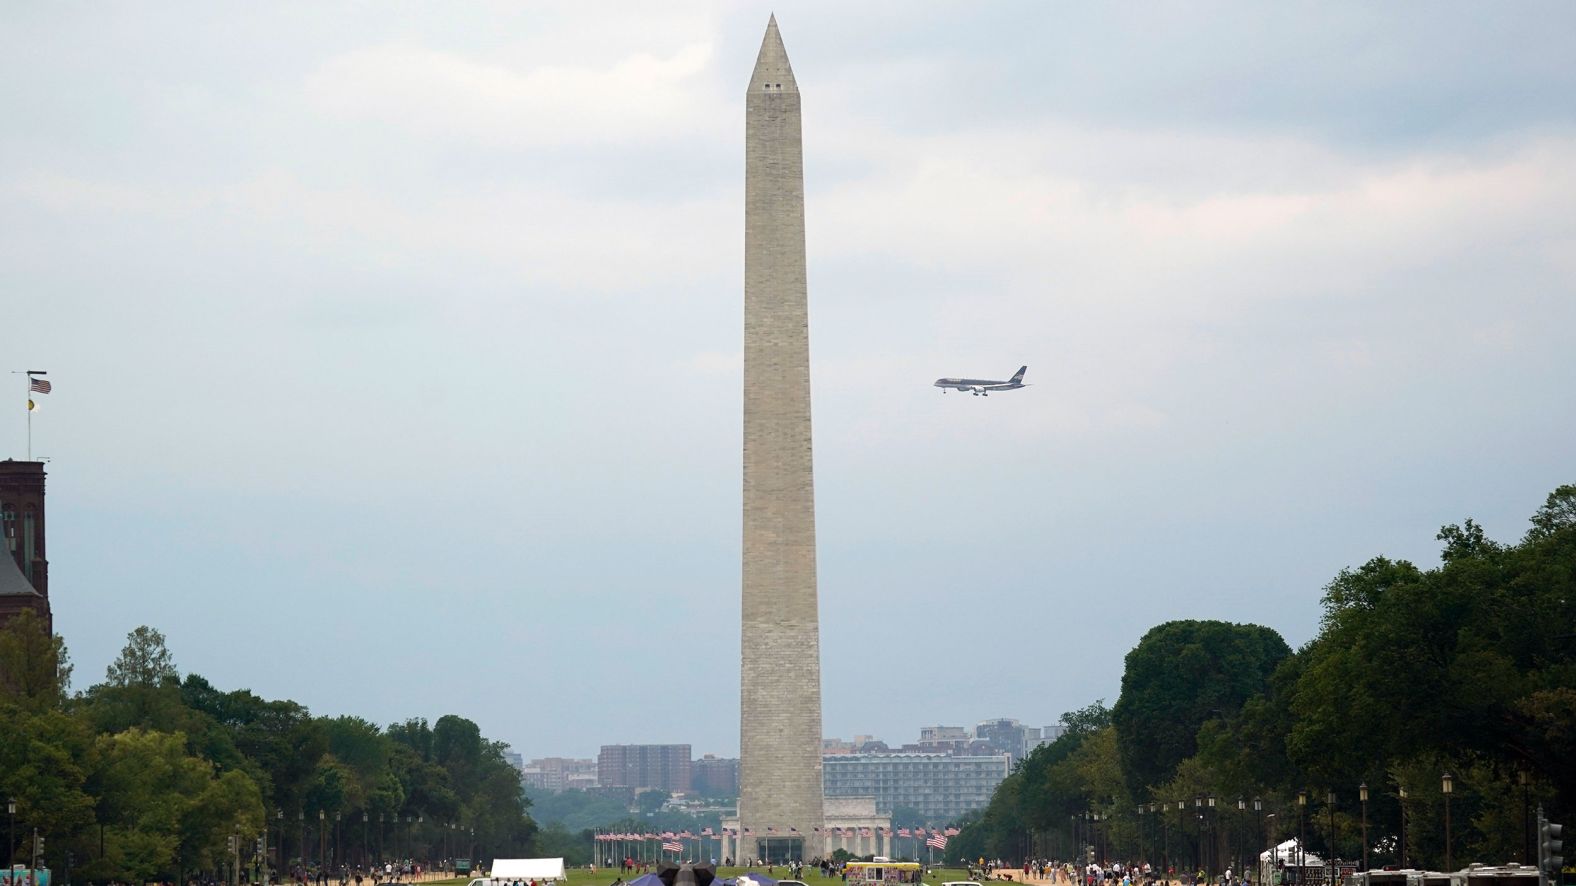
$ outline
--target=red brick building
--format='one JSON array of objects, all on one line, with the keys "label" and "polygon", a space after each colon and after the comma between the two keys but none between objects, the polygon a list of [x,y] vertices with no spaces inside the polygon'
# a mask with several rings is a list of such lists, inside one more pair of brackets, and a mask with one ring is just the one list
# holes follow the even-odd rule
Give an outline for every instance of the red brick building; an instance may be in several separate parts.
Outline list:
[{"label": "red brick building", "polygon": [[43,462],[7,460],[0,462],[0,551],[8,556],[0,557],[0,626],[23,609],[32,609],[42,616],[48,630],[53,631],[48,596],[48,565],[45,542],[45,475]]},{"label": "red brick building", "polygon": [[601,747],[598,758],[598,785],[603,788],[659,789],[670,792],[689,791],[691,787],[691,746],[687,744],[675,745],[610,745]]}]

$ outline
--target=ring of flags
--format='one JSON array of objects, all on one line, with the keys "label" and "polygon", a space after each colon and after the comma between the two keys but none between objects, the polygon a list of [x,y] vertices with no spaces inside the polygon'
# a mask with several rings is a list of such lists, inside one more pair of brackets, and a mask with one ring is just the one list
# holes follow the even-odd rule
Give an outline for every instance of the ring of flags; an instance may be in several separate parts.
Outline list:
[{"label": "ring of flags", "polygon": [[[696,833],[686,830],[681,832],[643,833],[613,832],[596,834],[593,839],[598,842],[635,842],[660,841],[662,851],[684,852],[684,840],[722,838],[730,839],[753,835],[750,827],[713,829],[708,827]],[[816,833],[838,838],[871,838],[875,836],[923,839],[928,847],[945,850],[950,837],[959,834],[959,828],[916,828],[828,827],[815,829]],[[766,834],[776,834],[776,827],[766,827]],[[801,832],[791,826],[788,831],[796,835]]]}]

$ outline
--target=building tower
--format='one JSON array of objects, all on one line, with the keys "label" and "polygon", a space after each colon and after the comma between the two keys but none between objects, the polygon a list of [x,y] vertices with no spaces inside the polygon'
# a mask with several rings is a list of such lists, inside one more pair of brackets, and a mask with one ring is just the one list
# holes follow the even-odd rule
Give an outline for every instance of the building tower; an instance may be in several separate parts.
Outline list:
[{"label": "building tower", "polygon": [[45,473],[43,462],[7,460],[0,461],[0,551],[5,555],[0,561],[0,626],[21,610],[30,608],[43,618],[46,630],[53,631],[48,598],[48,566],[45,543]]},{"label": "building tower", "polygon": [[800,95],[774,17],[769,22],[749,84],[746,103],[746,161],[741,732],[739,858],[807,859],[819,853],[823,811],[818,611],[816,571]]}]

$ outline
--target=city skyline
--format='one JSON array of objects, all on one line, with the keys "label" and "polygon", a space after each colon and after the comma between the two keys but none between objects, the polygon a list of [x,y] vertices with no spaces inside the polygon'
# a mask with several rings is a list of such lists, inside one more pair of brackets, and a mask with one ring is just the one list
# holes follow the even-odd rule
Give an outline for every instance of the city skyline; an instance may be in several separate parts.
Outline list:
[{"label": "city skyline", "polygon": [[[764,5],[681,4],[610,17],[564,6],[378,11],[331,7],[255,9],[237,29],[233,11],[175,3],[145,10],[11,7],[0,13],[3,77],[0,280],[21,320],[0,325],[0,350],[56,381],[33,423],[33,453],[49,458],[50,608],[75,662],[75,688],[95,684],[136,625],[161,629],[182,673],[382,724],[458,712],[526,754],[677,737],[704,751],[737,753],[741,211],[740,76],[756,53]],[[1437,563],[1434,527],[1474,517],[1496,541],[1520,538],[1532,509],[1569,474],[1571,350],[1576,139],[1568,4],[1529,4],[1512,15],[1464,4],[1271,9],[1226,3],[1136,12],[1024,3],[977,9],[804,3],[784,22],[807,95],[806,132],[825,735],[906,734],[928,722],[972,723],[979,710],[1069,711],[1118,694],[1123,657],[1151,625],[1186,617],[1266,624],[1296,649],[1318,631],[1322,587],[1373,555]],[[998,373],[1028,363],[1037,384],[1008,398],[941,397],[934,377]],[[0,401],[0,457],[26,451],[21,386]],[[680,729],[650,697],[675,695],[706,716]],[[656,651],[676,636],[700,639],[703,656]],[[408,649],[460,649],[452,670]],[[530,711],[499,703],[530,684]]]},{"label": "city skyline", "polygon": [[[897,740],[896,744],[874,734],[854,734],[852,740],[845,741],[839,736],[822,736],[822,756],[852,753],[892,753],[911,752],[924,749],[928,739],[925,733],[938,729],[958,729],[972,740],[991,742],[996,736],[981,738],[976,727],[1009,722],[1026,730],[1029,737],[1029,752],[1040,744],[1050,742],[1061,734],[1062,727],[1059,722],[1041,726],[1033,726],[1016,718],[991,717],[977,722],[974,727],[933,725],[917,728],[914,741]],[[683,748],[690,752],[693,761],[709,757],[738,760],[736,756],[703,749],[692,743],[684,741],[637,743],[614,740],[597,744],[597,752],[583,756],[561,749],[549,752],[520,752],[518,746],[510,745],[526,766],[541,761],[591,763],[593,771],[600,757],[611,748],[645,747],[650,748]],[[864,749],[876,743],[886,748],[870,751]],[[1004,751],[1012,750],[998,741],[997,746]]]}]

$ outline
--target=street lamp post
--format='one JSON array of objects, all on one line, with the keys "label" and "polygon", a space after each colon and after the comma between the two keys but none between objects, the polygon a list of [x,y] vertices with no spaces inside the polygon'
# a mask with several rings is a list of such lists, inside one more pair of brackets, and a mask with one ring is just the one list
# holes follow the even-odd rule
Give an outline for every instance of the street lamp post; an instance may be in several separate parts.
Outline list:
[{"label": "street lamp post", "polygon": [[298,810],[298,822],[300,834],[299,851],[301,855],[302,867],[304,871],[307,860],[307,845],[305,835],[305,819],[304,810]]},{"label": "street lamp post", "polygon": [[1522,864],[1533,864],[1535,856],[1532,850],[1532,844],[1533,840],[1531,824],[1529,798],[1530,777],[1526,767],[1518,768],[1518,781],[1522,789],[1523,801],[1523,828],[1524,840]]},{"label": "street lamp post", "polygon": [[276,842],[276,870],[282,879],[285,870],[284,865],[283,838],[285,831],[283,824],[284,814],[282,809],[276,810]]},{"label": "street lamp post", "polygon": [[1442,776],[1442,791],[1444,799],[1445,841],[1445,866],[1447,872],[1453,868],[1452,859],[1452,843],[1450,805],[1450,801],[1453,790],[1453,778],[1450,773],[1446,772]]},{"label": "street lamp post", "polygon": [[1092,813],[1086,810],[1082,814],[1079,834],[1080,838],[1077,848],[1080,866],[1085,868],[1094,861],[1094,843],[1092,835]]},{"label": "street lamp post", "polygon": [[[1265,813],[1263,818],[1268,820],[1267,830],[1261,823],[1261,841],[1267,841],[1267,854],[1269,858],[1269,870],[1273,870],[1279,865],[1280,861],[1277,821],[1278,815],[1274,812]],[[1262,865],[1256,865],[1256,880],[1257,886],[1264,886],[1265,880],[1264,876],[1266,868]]]},{"label": "street lamp post", "polygon": [[1138,844],[1145,858],[1150,857],[1153,843],[1148,820],[1144,818],[1146,806],[1141,803],[1136,807],[1138,828]]},{"label": "street lamp post", "polygon": [[1362,863],[1362,870],[1366,871],[1369,869],[1368,848],[1367,818],[1368,788],[1365,782],[1361,782],[1359,788],[1359,793],[1361,805]]},{"label": "street lamp post", "polygon": [[1219,821],[1215,814],[1215,796],[1207,796],[1204,800],[1204,833],[1209,834],[1204,841],[1204,881],[1211,881],[1215,876],[1215,869],[1220,861],[1220,832],[1217,827]]},{"label": "street lamp post", "polygon": [[1138,802],[1138,845],[1139,851],[1143,851],[1145,857],[1149,856],[1149,851],[1154,843],[1154,839],[1150,839],[1149,832],[1149,821],[1144,816],[1144,802]]},{"label": "street lamp post", "polygon": [[1245,877],[1245,862],[1241,848],[1241,822],[1247,807],[1244,799],[1240,796],[1237,801],[1237,807],[1239,814],[1233,840],[1234,849],[1233,854],[1236,861],[1236,870]]},{"label": "street lamp post", "polygon": [[7,809],[9,821],[9,832],[7,862],[7,878],[11,876],[14,869],[15,823],[15,815],[17,806],[15,798],[9,798],[7,804]]},{"label": "street lamp post", "polygon": [[1407,869],[1406,816],[1406,806],[1407,792],[1404,785],[1398,785],[1398,799],[1400,812],[1399,853],[1399,865],[1402,870]]},{"label": "street lamp post", "polygon": [[1098,864],[1104,865],[1104,852],[1103,829],[1101,825],[1101,814],[1098,812],[1093,812],[1091,817],[1093,829],[1095,859]]},{"label": "street lamp post", "polygon": [[1178,851],[1179,856],[1183,854],[1183,849],[1186,840],[1184,815],[1185,813],[1185,800],[1179,799],[1177,803],[1178,813],[1178,838],[1179,842]]},{"label": "street lamp post", "polygon": [[1255,880],[1261,879],[1259,875],[1262,869],[1257,863],[1258,851],[1262,850],[1265,844],[1263,820],[1263,806],[1261,797],[1254,797],[1253,802],[1253,807],[1256,813],[1256,849],[1254,853],[1255,861]]},{"label": "street lamp post", "polygon": [[1305,872],[1305,813],[1307,802],[1307,791],[1299,791],[1297,796],[1298,814],[1298,861],[1297,880],[1300,885],[1303,881],[1303,876]]},{"label": "street lamp post", "polygon": [[1196,852],[1194,870],[1202,870],[1204,866],[1204,836],[1203,813],[1202,809],[1203,801],[1202,797],[1196,795],[1194,799],[1194,812],[1198,830],[1196,845]]},{"label": "street lamp post", "polygon": [[319,853],[317,858],[320,869],[329,864],[327,856],[327,844],[326,811],[320,808],[318,817],[319,823],[319,828],[318,832],[319,842]]},{"label": "street lamp post", "polygon": [[1165,817],[1165,804],[1161,803],[1157,807],[1159,811],[1158,817],[1161,833],[1161,848],[1162,852],[1161,863],[1168,872],[1171,864],[1169,841],[1169,827]]},{"label": "street lamp post", "polygon": [[1160,835],[1165,829],[1165,815],[1156,815],[1160,807],[1150,801],[1149,808],[1149,858],[1151,863],[1158,860],[1154,858],[1160,854]]},{"label": "street lamp post", "polygon": [[1204,821],[1209,833],[1209,839],[1206,845],[1206,862],[1205,866],[1206,880],[1212,878],[1214,870],[1218,867],[1219,839],[1218,830],[1218,818],[1215,812],[1216,798],[1212,795],[1207,797]]},{"label": "street lamp post", "polygon": [[1336,796],[1334,790],[1328,790],[1327,795],[1327,808],[1329,820],[1329,844],[1328,848],[1330,868],[1330,872],[1326,881],[1327,886],[1333,886],[1337,869],[1336,864],[1336,840],[1334,815],[1336,800]]}]

